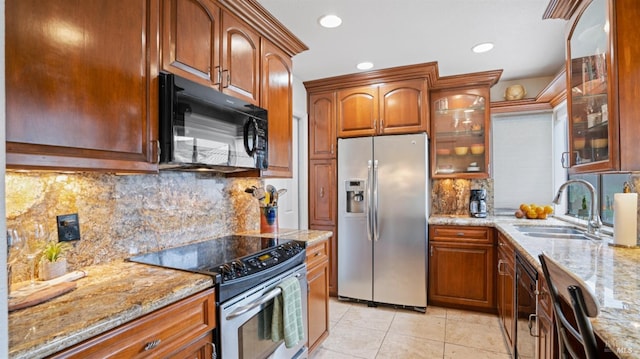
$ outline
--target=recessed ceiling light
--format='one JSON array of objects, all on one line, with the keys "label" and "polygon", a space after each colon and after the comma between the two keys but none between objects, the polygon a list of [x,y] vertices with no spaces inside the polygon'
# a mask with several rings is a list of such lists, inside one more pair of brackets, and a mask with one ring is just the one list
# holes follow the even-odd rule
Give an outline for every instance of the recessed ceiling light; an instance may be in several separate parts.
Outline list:
[{"label": "recessed ceiling light", "polygon": [[319,20],[320,25],[326,28],[334,28],[340,26],[342,23],[342,19],[339,17],[335,15],[324,15],[326,16],[322,16]]},{"label": "recessed ceiling light", "polygon": [[373,68],[374,64],[371,62],[362,62],[358,64],[357,65],[356,67],[360,70],[367,70]]},{"label": "recessed ceiling light", "polygon": [[475,45],[472,49],[473,52],[478,53],[482,53],[490,51],[494,46],[494,44],[490,42],[485,42],[487,43],[482,43]]}]

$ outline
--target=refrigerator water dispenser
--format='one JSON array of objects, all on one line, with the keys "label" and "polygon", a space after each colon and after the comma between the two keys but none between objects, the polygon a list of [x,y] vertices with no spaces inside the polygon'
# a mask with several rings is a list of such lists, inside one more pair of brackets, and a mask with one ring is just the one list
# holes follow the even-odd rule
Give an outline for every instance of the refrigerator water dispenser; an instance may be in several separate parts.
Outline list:
[{"label": "refrigerator water dispenser", "polygon": [[365,180],[345,180],[346,202],[346,213],[364,213],[365,209],[365,199],[364,195],[365,187]]}]

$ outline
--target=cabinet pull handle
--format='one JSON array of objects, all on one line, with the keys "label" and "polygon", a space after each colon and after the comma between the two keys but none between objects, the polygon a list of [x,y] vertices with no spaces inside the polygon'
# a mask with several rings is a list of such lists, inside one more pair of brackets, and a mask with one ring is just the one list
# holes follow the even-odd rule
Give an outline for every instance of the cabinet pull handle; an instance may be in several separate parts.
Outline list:
[{"label": "cabinet pull handle", "polygon": [[433,246],[430,246],[430,256],[433,256]]},{"label": "cabinet pull handle", "polygon": [[506,274],[502,271],[501,270],[501,265],[505,263],[504,262],[503,260],[499,260],[498,262],[497,269],[499,275],[504,275]]},{"label": "cabinet pull handle", "polygon": [[216,78],[216,83],[215,81],[214,85],[220,85],[221,81],[221,67],[219,66],[215,66]]},{"label": "cabinet pull handle", "polygon": [[568,152],[563,152],[561,156],[561,164],[562,168],[568,168],[567,164],[566,166],[566,161],[568,154]]},{"label": "cabinet pull handle", "polygon": [[[155,143],[155,160],[156,162],[154,163],[160,163],[161,150],[159,141],[154,141]],[[154,157],[152,153],[152,158]]]},{"label": "cabinet pull handle", "polygon": [[332,142],[330,152],[332,155],[334,152],[334,145]]},{"label": "cabinet pull handle", "polygon": [[155,348],[161,343],[161,339],[157,339],[147,343],[146,344],[143,350],[147,351],[151,350]]},{"label": "cabinet pull handle", "polygon": [[320,198],[323,198],[324,196],[324,187],[321,187],[319,193],[320,191]]},{"label": "cabinet pull handle", "polygon": [[539,334],[534,334],[532,330],[533,327],[532,320],[534,317],[537,321],[537,314],[530,314],[528,318],[528,322],[529,334],[533,337],[539,337]]},{"label": "cabinet pull handle", "polygon": [[212,346],[212,350],[211,359],[217,359],[216,347],[214,343],[206,343]]},{"label": "cabinet pull handle", "polygon": [[455,234],[459,237],[463,237],[465,235],[464,232],[458,232]]},{"label": "cabinet pull handle", "polygon": [[228,88],[231,82],[231,80],[230,71],[227,69],[225,69],[221,71],[222,74],[227,73],[226,80],[226,84],[223,84],[222,88]]},{"label": "cabinet pull handle", "polygon": [[321,253],[319,252],[317,252],[313,255],[316,257],[321,255]]}]

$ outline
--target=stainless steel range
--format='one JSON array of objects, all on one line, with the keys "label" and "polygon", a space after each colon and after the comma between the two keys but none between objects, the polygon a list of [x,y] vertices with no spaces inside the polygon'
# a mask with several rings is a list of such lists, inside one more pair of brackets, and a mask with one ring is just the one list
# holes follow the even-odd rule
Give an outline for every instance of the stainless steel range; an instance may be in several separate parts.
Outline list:
[{"label": "stainless steel range", "polygon": [[215,278],[216,285],[217,323],[216,336],[218,341],[217,350],[223,359],[241,358],[246,359],[298,359],[307,358],[306,338],[291,348],[287,348],[282,340],[273,342],[263,329],[268,315],[272,312],[274,298],[280,294],[279,282],[292,277],[297,278],[300,282],[304,332],[306,333],[307,288],[306,284],[305,243],[297,241],[234,235],[168,249],[132,257],[130,261],[211,275]]}]

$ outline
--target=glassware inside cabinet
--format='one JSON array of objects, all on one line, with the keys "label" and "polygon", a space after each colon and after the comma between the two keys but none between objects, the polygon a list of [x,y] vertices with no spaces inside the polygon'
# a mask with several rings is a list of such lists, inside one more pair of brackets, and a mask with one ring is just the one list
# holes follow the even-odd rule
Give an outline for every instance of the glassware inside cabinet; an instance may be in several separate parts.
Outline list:
[{"label": "glassware inside cabinet", "polygon": [[434,132],[435,169],[434,174],[441,175],[482,172],[486,172],[485,153],[485,120],[486,116],[485,105],[485,97],[471,94],[456,94],[435,99],[433,104],[434,112],[433,124]]},{"label": "glassware inside cabinet", "polygon": [[605,161],[609,159],[609,117],[608,104],[607,43],[609,26],[606,16],[606,0],[594,0],[585,10],[575,27],[570,38],[570,54],[571,58],[569,75],[571,87],[571,143],[573,156],[572,164],[577,165],[600,161]]}]

